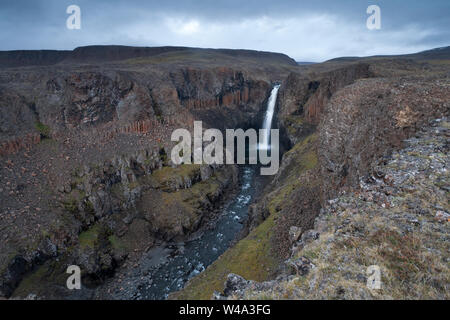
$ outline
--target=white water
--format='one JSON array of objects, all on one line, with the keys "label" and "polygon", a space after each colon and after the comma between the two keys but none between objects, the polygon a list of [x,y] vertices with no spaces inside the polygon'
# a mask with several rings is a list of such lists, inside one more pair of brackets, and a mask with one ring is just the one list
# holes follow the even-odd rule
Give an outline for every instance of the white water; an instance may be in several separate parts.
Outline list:
[{"label": "white water", "polygon": [[275,107],[278,91],[280,87],[280,85],[275,85],[271,92],[267,105],[267,109],[264,120],[262,129],[264,130],[262,140],[259,145],[260,150],[261,149],[266,150],[270,148],[269,139],[270,141],[270,133],[272,122]]}]

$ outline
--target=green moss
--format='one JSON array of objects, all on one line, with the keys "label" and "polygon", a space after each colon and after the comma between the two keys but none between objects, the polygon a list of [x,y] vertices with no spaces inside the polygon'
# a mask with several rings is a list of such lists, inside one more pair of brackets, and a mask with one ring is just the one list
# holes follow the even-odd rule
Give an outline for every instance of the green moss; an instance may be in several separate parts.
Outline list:
[{"label": "green moss", "polygon": [[86,192],[82,190],[76,189],[72,189],[72,190],[69,195],[67,195],[65,199],[61,202],[65,210],[72,214],[74,214],[78,212],[78,204],[82,202],[84,199],[84,201],[88,207],[89,206],[89,202],[92,209],[93,210],[92,202],[91,204],[86,198]]},{"label": "green moss", "polygon": [[44,265],[37,268],[36,271],[25,277],[21,282],[18,288],[15,290],[14,295],[19,296],[23,295],[26,296],[30,293],[34,293],[38,288],[43,280],[49,277],[50,273],[49,269],[48,271],[48,266]]},{"label": "green moss", "polygon": [[122,246],[122,245],[119,238],[116,236],[114,235],[112,235],[108,237],[108,240],[113,248],[116,249],[123,247]]},{"label": "green moss", "polygon": [[209,199],[214,198],[217,193],[218,192],[220,187],[220,183],[216,176],[212,176],[207,180],[194,184],[191,188],[186,190],[185,192],[191,193],[189,194],[195,199],[200,199],[206,195]]},{"label": "green moss", "polygon": [[35,124],[35,127],[39,132],[42,138],[51,138],[51,130],[49,126],[45,125],[39,121],[38,120]]},{"label": "green moss", "polygon": [[303,125],[305,120],[303,115],[290,115],[288,117],[287,115],[284,119],[285,126],[290,134],[295,134],[299,128]]},{"label": "green moss", "polygon": [[192,164],[185,164],[174,168],[170,167],[164,167],[158,170],[154,171],[150,177],[146,177],[146,183],[148,183],[156,188],[160,188],[166,191],[173,191],[174,187],[178,185],[181,181],[188,182],[195,182],[200,175],[200,165]]},{"label": "green moss", "polygon": [[78,207],[77,205],[78,203],[76,199],[72,197],[69,197],[67,200],[63,201],[63,206],[65,210],[73,214],[78,212]]},{"label": "green moss", "polygon": [[318,137],[317,134],[312,134],[297,144],[290,150],[286,153],[283,159],[288,159],[289,162],[280,177],[280,187],[272,192],[269,196],[268,207],[269,212],[272,214],[276,213],[278,208],[283,206],[291,193],[298,188],[307,184],[312,187],[316,182],[314,179],[299,179],[300,176],[306,172],[317,167],[318,162],[317,153],[314,147]]},{"label": "green moss", "polygon": [[[191,166],[183,166],[179,168],[164,168],[160,170],[152,177],[154,188],[144,192],[138,205],[138,210],[145,212],[149,212],[150,217],[146,217],[156,228],[170,232],[180,233],[183,228],[190,231],[195,231],[203,215],[215,205],[216,201],[220,195],[228,173],[217,171],[209,179],[195,183],[190,188],[183,188],[184,183],[183,181],[192,183],[199,180],[199,176],[194,179],[193,177],[187,178],[182,176],[193,175],[198,175],[201,173]],[[167,176],[163,174],[167,172]]]},{"label": "green moss", "polygon": [[99,244],[100,238],[104,230],[102,226],[99,224],[97,224],[92,227],[86,231],[83,232],[79,234],[79,243],[81,248],[93,248],[97,245]]},{"label": "green moss", "polygon": [[301,115],[290,115],[286,117],[285,121],[286,121],[290,124],[298,125],[302,125],[304,122],[304,117]]},{"label": "green moss", "polygon": [[47,295],[53,293],[56,287],[60,288],[64,286],[69,275],[66,273],[66,269],[70,264],[65,257],[60,257],[58,260],[54,259],[50,260],[39,266],[36,269],[25,276],[13,293],[12,297],[17,297],[24,298],[31,293],[39,295],[37,296]]},{"label": "green moss", "polygon": [[150,158],[148,158],[144,160],[144,165],[148,166],[154,163],[154,160]]},{"label": "green moss", "polygon": [[160,196],[160,200],[156,200],[155,203],[160,213],[154,222],[164,229],[169,229],[175,228],[180,224],[188,228],[198,219],[199,211],[199,199],[195,199],[190,192],[184,190],[173,192],[173,193],[162,192]]},{"label": "green moss", "polygon": [[319,256],[318,252],[310,250],[306,250],[302,252],[302,256],[303,255],[307,258],[311,260],[317,259]]},{"label": "green moss", "polygon": [[184,164],[174,168],[170,167],[164,167],[160,169],[155,171],[152,175],[158,182],[163,183],[168,180],[179,177],[192,177],[199,173],[200,165],[194,164]]},{"label": "green moss", "polygon": [[273,231],[275,215],[271,216],[251,232],[247,237],[240,241],[233,247],[229,249],[202,273],[190,281],[184,289],[172,295],[172,298],[179,299],[210,299],[214,291],[223,291],[226,278],[229,273],[233,273],[238,274],[249,280],[263,281],[268,280],[272,277],[279,262],[272,249],[271,240]]},{"label": "green moss", "polygon": [[111,246],[115,252],[120,253],[124,253],[128,252],[129,249],[126,243],[126,242],[114,235],[110,235],[108,238],[108,240]]},{"label": "green moss", "polygon": [[283,160],[285,159],[289,159],[287,166],[284,171],[285,175],[284,179],[289,180],[298,179],[299,175],[308,170],[312,169],[316,167],[318,163],[318,159],[316,150],[315,145],[317,144],[318,134],[313,134],[308,136],[297,144],[283,156]]},{"label": "green moss", "polygon": [[131,190],[136,188],[139,187],[139,182],[137,181],[132,181],[134,182],[130,182],[128,185],[128,188]]},{"label": "green moss", "polygon": [[408,152],[407,154],[410,156],[421,158],[426,160],[430,160],[432,159],[428,156],[426,156],[418,152]]}]

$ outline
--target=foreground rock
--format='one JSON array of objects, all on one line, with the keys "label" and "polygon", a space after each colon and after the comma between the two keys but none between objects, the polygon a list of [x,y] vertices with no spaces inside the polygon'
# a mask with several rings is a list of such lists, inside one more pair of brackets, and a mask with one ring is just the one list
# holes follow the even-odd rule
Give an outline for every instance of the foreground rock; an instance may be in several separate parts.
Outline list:
[{"label": "foreground rock", "polygon": [[[296,243],[287,264],[296,266],[289,273],[285,273],[275,280],[261,283],[246,280],[230,275],[225,287],[225,296],[234,299],[432,299],[449,299],[449,210],[448,197],[450,176],[448,169],[450,162],[448,140],[450,136],[450,122],[446,119],[437,119],[432,125],[405,142],[405,148],[393,154],[374,170],[368,178],[360,181],[360,187],[327,202],[314,222],[314,229],[304,234]],[[367,284],[372,272],[368,272],[368,266],[377,266],[381,273],[381,289],[373,289]]]}]

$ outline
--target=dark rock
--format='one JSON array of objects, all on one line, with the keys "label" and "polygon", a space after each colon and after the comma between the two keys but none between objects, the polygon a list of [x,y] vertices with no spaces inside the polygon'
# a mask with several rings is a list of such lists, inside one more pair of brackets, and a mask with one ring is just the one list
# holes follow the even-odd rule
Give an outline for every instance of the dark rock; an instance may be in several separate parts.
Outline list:
[{"label": "dark rock", "polygon": [[224,286],[224,296],[228,296],[235,292],[238,292],[246,287],[250,282],[251,281],[246,280],[240,276],[232,273],[227,276],[227,279]]},{"label": "dark rock", "polygon": [[302,276],[306,275],[311,269],[315,267],[315,265],[311,263],[311,261],[305,257],[303,257],[303,256],[299,258],[294,260],[290,259],[285,263],[293,270],[295,274]]}]

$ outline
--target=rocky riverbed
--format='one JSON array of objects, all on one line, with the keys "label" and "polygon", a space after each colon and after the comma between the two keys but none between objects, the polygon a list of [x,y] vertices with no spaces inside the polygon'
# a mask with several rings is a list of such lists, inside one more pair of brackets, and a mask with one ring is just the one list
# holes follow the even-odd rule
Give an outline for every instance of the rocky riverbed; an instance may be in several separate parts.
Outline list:
[{"label": "rocky riverbed", "polygon": [[255,166],[245,166],[240,169],[240,185],[238,189],[219,211],[218,216],[206,227],[192,235],[189,240],[182,242],[175,242],[165,243],[152,249],[145,253],[134,263],[134,267],[118,271],[118,275],[99,290],[97,294],[103,297],[118,299],[166,299],[169,293],[182,289],[186,282],[200,273],[221,255],[225,251],[241,232],[243,223],[247,217],[249,205],[254,197],[257,171]]}]

